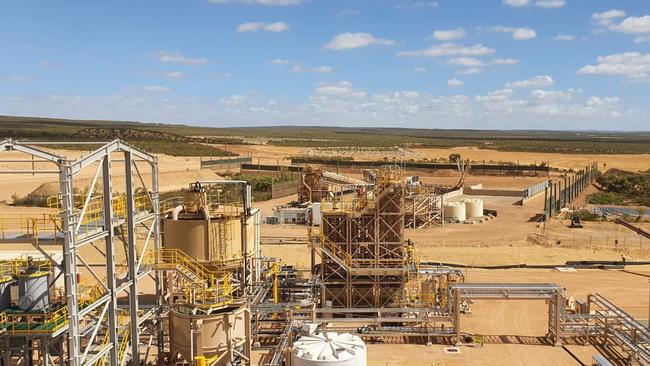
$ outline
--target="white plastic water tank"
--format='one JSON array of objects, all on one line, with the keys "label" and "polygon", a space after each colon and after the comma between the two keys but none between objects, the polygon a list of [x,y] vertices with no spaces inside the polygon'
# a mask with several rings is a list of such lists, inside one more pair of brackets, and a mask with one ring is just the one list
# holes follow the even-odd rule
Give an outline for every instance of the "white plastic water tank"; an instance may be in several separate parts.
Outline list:
[{"label": "white plastic water tank", "polygon": [[444,215],[445,219],[454,219],[460,221],[466,221],[466,210],[464,202],[454,202],[452,203],[445,203],[444,211]]},{"label": "white plastic water tank", "polygon": [[367,366],[367,353],[366,346],[362,340],[358,337],[347,333],[339,334],[332,332],[324,333],[300,337],[294,344],[291,355],[291,362],[292,366],[312,366],[316,365],[329,366]]},{"label": "white plastic water tank", "polygon": [[322,221],[322,215],[321,204],[322,203],[318,202],[312,204],[312,221],[313,225],[318,226],[320,226]]},{"label": "white plastic water tank", "polygon": [[466,216],[470,218],[475,218],[484,216],[483,215],[483,200],[479,199],[468,199],[463,201],[465,204],[466,212]]}]

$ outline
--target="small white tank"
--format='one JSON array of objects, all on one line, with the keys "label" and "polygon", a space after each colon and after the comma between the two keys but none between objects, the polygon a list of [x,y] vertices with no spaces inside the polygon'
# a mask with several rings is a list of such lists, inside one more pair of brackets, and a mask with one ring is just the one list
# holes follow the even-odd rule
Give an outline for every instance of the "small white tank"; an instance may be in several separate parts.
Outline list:
[{"label": "small white tank", "polygon": [[339,334],[332,332],[316,334],[299,338],[294,344],[291,354],[291,366],[367,366],[367,352],[365,343],[358,337],[347,333]]},{"label": "small white tank", "polygon": [[482,217],[483,215],[483,201],[480,199],[467,199],[463,201],[465,205],[466,211],[466,216],[469,218],[475,218]]},{"label": "small white tank", "polygon": [[444,215],[445,219],[454,219],[460,221],[466,221],[466,210],[464,202],[454,202],[452,203],[445,203],[444,211]]}]

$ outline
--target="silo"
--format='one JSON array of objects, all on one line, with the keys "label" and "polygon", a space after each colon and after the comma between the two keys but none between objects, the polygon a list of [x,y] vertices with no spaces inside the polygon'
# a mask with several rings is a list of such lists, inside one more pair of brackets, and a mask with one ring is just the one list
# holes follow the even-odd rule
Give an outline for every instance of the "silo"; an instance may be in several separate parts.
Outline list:
[{"label": "silo", "polygon": [[483,200],[479,199],[468,199],[463,201],[465,205],[466,211],[466,216],[470,218],[475,218],[482,217],[483,215]]},{"label": "silo", "polygon": [[466,213],[465,204],[461,202],[454,202],[452,203],[445,203],[444,208],[444,217],[460,221],[466,221]]},{"label": "silo", "polygon": [[332,332],[316,334],[299,338],[294,344],[291,354],[291,366],[367,366],[367,351],[366,346],[360,338],[349,333],[339,334]]},{"label": "silo", "polygon": [[22,310],[29,311],[44,311],[49,305],[49,289],[48,282],[49,272],[45,271],[27,271],[16,276],[19,290],[19,306]]}]

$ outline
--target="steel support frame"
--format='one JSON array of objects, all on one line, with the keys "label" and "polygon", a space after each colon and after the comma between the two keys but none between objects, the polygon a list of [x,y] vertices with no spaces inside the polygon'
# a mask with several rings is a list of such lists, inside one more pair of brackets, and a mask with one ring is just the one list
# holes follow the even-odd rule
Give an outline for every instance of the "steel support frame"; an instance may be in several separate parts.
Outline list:
[{"label": "steel support frame", "polygon": [[321,247],[320,252],[322,266],[321,279],[321,302],[323,307],[330,300],[334,308],[374,308],[390,306],[402,303],[406,300],[405,288],[407,280],[406,263],[407,259],[404,247],[404,187],[398,180],[377,187],[374,204],[370,204],[359,211],[340,211],[324,212],[321,225]]},{"label": "steel support frame", "polygon": [[[53,264],[63,269],[68,313],[68,324],[65,336],[67,343],[66,352],[61,361],[70,366],[83,366],[91,364],[104,357],[108,357],[110,366],[120,366],[117,310],[117,296],[120,291],[128,288],[129,298],[131,357],[139,359],[139,329],[143,322],[138,315],[138,257],[136,239],[136,225],[151,219],[149,235],[153,237],[156,250],[161,248],[158,191],[158,169],[157,158],[136,149],[118,140],[106,144],[77,161],[73,161],[12,139],[0,142],[0,151],[17,151],[56,165],[59,178],[63,242],[63,262]],[[115,220],[117,215],[112,204],[112,186],[111,153],[124,153],[126,200],[126,216],[124,221],[127,226],[126,244],[128,273],[124,281],[127,285],[116,286],[115,231],[121,224]],[[88,266],[79,256],[80,245],[104,240],[106,275],[105,289],[107,293],[84,307],[80,307],[80,293],[77,275],[80,268],[77,261],[81,259],[82,266]],[[85,168],[98,163],[96,174],[91,186],[95,187],[100,171],[103,190],[103,228],[88,232],[78,231],[92,191],[85,198],[81,212],[75,209],[74,184],[76,175]],[[140,216],[135,212],[133,179],[134,157],[149,164],[152,172],[151,189],[147,191],[151,206],[150,212]],[[156,314],[162,315],[162,279],[157,272],[154,278],[156,290]],[[163,337],[162,322],[157,319],[158,355],[163,355]],[[99,332],[109,339],[106,345],[97,344]],[[45,171],[32,168],[31,173],[42,173]],[[90,335],[90,344],[80,338]],[[96,274],[88,268],[95,279]],[[93,247],[101,251],[94,243]],[[140,175],[140,182],[145,182]],[[93,324],[92,320],[100,319]]]}]

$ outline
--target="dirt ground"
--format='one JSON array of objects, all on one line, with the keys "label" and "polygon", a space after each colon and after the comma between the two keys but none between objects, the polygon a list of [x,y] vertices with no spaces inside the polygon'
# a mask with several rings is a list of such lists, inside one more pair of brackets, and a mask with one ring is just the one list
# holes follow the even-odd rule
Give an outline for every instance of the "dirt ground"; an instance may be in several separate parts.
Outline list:
[{"label": "dirt ground", "polygon": [[[159,180],[161,192],[186,187],[191,182],[202,179],[220,179],[216,172],[209,170],[200,170],[200,157],[174,157],[166,155],[157,155],[159,167]],[[14,173],[0,175],[0,201],[10,201],[13,194],[24,196],[36,190],[38,194],[53,195],[59,192],[58,181],[58,174],[44,173],[35,175]],[[95,174],[96,164],[81,171],[75,180],[76,188],[81,188],[89,185]],[[124,164],[117,161],[111,164],[114,178],[114,190],[119,191],[124,189],[124,183],[119,181],[124,175]],[[88,154],[84,151],[75,151],[55,149],[45,149],[69,159],[77,159]],[[31,169],[31,162],[25,163],[14,163],[0,162],[0,170],[14,171],[19,170]],[[150,168],[147,163],[139,162],[137,164],[144,181],[149,185],[151,180]],[[16,152],[2,152],[1,156],[2,160],[22,160],[29,159],[26,155]],[[35,169],[44,171],[56,169],[55,164],[38,162],[34,164]],[[139,179],[135,176],[136,186],[141,185]]]},{"label": "dirt ground", "polygon": [[[416,148],[408,150],[413,153],[406,157],[389,152],[382,154],[373,153],[363,154],[355,151],[353,156],[356,160],[381,159],[385,157],[389,159],[395,158],[400,159],[447,159],[450,154],[459,153],[462,157],[474,161],[497,162],[515,162],[521,164],[539,164],[546,161],[551,167],[566,168],[582,168],[593,162],[598,162],[601,168],[616,168],[624,170],[637,171],[647,170],[650,165],[650,154],[623,154],[613,155],[591,154],[573,154],[526,152],[509,152],[484,149],[456,147],[458,148],[442,149]],[[291,156],[317,155],[329,156],[327,152],[320,153],[316,150],[299,147],[289,147],[266,145],[228,145],[228,150],[244,155],[252,156],[255,164],[258,160],[263,164],[272,164],[281,163]]]},{"label": "dirt ground", "polygon": [[[421,260],[439,262],[465,264],[471,266],[509,264],[562,264],[567,261],[584,260],[630,260],[650,260],[650,240],[612,222],[585,222],[582,229],[570,229],[568,219],[553,219],[545,224],[529,221],[534,215],[543,211],[543,196],[536,197],[523,206],[514,204],[518,199],[510,197],[470,196],[483,199],[486,208],[496,210],[498,215],[495,219],[470,225],[464,224],[446,224],[441,227],[430,227],[423,229],[406,229],[405,237],[415,242],[416,254]],[[309,264],[309,249],[302,245],[281,244],[283,245],[263,245],[263,255],[282,257],[285,262],[298,264],[307,268]],[[306,239],[308,227],[301,225],[266,225],[262,227],[262,236]],[[271,207],[295,199],[295,196],[263,203],[263,214],[269,214]],[[639,223],[638,226],[650,231],[650,223]],[[454,198],[459,201],[465,197]]]}]

